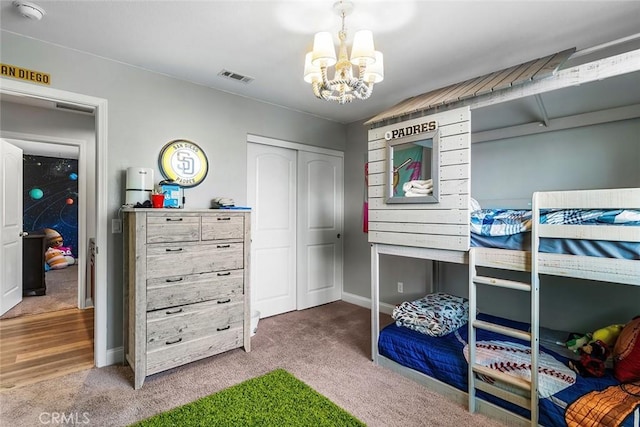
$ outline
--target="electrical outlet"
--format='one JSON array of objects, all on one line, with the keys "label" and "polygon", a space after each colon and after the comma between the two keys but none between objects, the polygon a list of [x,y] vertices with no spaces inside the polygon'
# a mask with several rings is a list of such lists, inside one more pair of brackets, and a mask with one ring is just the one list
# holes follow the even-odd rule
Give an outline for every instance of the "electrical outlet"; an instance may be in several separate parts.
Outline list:
[{"label": "electrical outlet", "polygon": [[112,219],[112,234],[118,234],[122,233],[122,223],[120,219],[116,218]]},{"label": "electrical outlet", "polygon": [[398,293],[403,293],[403,282],[397,282],[397,287]]}]

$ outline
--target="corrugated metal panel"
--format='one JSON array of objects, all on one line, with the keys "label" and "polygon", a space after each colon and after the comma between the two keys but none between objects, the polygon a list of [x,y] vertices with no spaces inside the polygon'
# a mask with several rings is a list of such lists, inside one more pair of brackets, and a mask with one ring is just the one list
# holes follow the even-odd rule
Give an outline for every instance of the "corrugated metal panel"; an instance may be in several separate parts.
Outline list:
[{"label": "corrugated metal panel", "polygon": [[370,124],[430,109],[488,93],[494,91],[502,90],[536,80],[543,79],[552,75],[558,68],[576,50],[573,48],[527,62],[456,84],[442,88],[404,100],[388,110],[377,115],[364,124]]}]

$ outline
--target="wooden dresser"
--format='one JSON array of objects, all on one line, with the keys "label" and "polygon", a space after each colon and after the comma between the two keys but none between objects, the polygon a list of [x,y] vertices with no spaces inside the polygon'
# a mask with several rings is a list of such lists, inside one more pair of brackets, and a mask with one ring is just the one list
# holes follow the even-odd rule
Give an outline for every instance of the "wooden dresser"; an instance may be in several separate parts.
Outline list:
[{"label": "wooden dresser", "polygon": [[134,388],[138,389],[142,386],[146,376],[216,354],[240,347],[250,352],[249,262],[250,244],[250,212],[227,210],[138,209],[125,209],[124,237],[125,303],[125,357],[134,372]]}]

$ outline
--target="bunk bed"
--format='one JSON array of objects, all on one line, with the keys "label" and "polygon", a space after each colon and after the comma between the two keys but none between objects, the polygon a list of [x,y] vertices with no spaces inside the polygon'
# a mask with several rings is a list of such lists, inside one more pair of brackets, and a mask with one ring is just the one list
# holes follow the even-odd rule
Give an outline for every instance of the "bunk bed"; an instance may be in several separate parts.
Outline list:
[{"label": "bunk bed", "polygon": [[[587,392],[620,383],[610,375],[593,380],[566,374],[565,386],[550,391],[538,373],[539,363],[548,356],[566,366],[566,357],[553,348],[540,347],[539,298],[539,275],[561,276],[640,286],[640,226],[540,224],[541,213],[548,209],[640,209],[640,188],[538,192],[533,195],[531,227],[529,244],[519,248],[483,247],[483,240],[471,234],[471,141],[491,136],[492,131],[485,131],[474,137],[471,133],[471,109],[485,106],[562,87],[563,72],[555,72],[552,77],[471,98],[464,91],[496,78],[488,76],[408,100],[367,122],[374,125],[369,132],[369,241],[371,245],[371,309],[372,358],[375,363],[395,370],[462,404],[513,425],[563,425],[565,407]],[[380,331],[380,255],[391,255],[469,265],[469,322],[451,333],[437,338],[392,323]],[[431,200],[398,200],[391,191],[394,150],[427,138],[434,151],[430,167],[435,184]],[[477,314],[477,294],[487,285],[530,292],[531,307],[530,323],[515,322],[485,313]],[[531,368],[528,381],[478,364],[477,342],[509,341],[528,348]],[[632,254],[622,258],[597,256],[593,253],[557,253],[547,242],[625,242]],[[604,60],[616,65],[612,75],[639,71],[640,49],[624,56],[632,61],[622,61],[620,56]],[[478,274],[477,267],[499,270],[530,272],[531,281],[524,283]],[[585,78],[591,68],[606,75],[605,62],[599,61],[597,68],[588,63],[568,68],[564,74]],[[639,427],[640,410],[632,407],[623,425]],[[437,123],[435,132],[419,134],[425,123]],[[637,117],[637,106],[624,109],[623,116]],[[449,96],[456,98],[447,109],[442,100]],[[529,132],[530,127],[518,126],[518,131]],[[437,283],[437,263],[433,282]],[[539,400],[541,386],[545,391]],[[492,378],[490,383],[479,378]],[[451,361],[451,354],[458,356]]]},{"label": "bunk bed", "polygon": [[[537,378],[528,382],[499,372],[491,371],[479,365],[469,365],[464,355],[464,348],[473,349],[476,342],[513,342],[521,346],[530,345],[532,355],[537,355],[539,342],[538,305],[539,274],[548,274],[591,279],[640,286],[640,224],[636,221],[630,225],[602,224],[575,225],[539,224],[542,209],[633,209],[640,216],[640,189],[609,189],[607,190],[551,192],[536,193],[533,198],[532,248],[520,250],[473,247],[467,252],[454,253],[465,258],[470,270],[469,321],[470,329],[465,325],[442,337],[435,337],[395,324],[390,325],[377,335],[377,348],[372,349],[375,362],[393,369],[420,381],[460,401],[460,396],[456,391],[467,393],[468,405],[510,423],[516,422],[525,425],[531,422],[538,425],[537,408],[539,403],[530,396],[537,396]],[[542,350],[560,364],[556,375],[565,377],[564,387],[551,395],[546,393],[540,403],[540,425],[561,425],[567,406],[589,392],[620,384],[609,371],[603,378],[589,378],[577,376],[565,366],[568,358],[555,346],[546,346]],[[476,285],[499,286],[531,292],[532,324],[511,321],[483,313],[476,317]],[[614,245],[618,242],[635,244],[635,259],[606,258],[562,253],[539,252],[540,238],[552,238],[607,241]],[[527,271],[532,273],[531,284],[478,275],[477,267],[505,270]],[[389,253],[428,259],[446,257],[434,255],[438,250],[411,248],[398,248],[374,245],[373,252]],[[477,373],[488,376],[521,389],[531,390],[527,398],[520,393],[510,394],[477,379]],[[638,425],[637,410],[635,415],[627,415],[626,426]],[[531,372],[537,372],[538,361],[533,357]],[[479,401],[474,398],[476,387],[478,391]],[[497,408],[506,408],[513,416]],[[455,254],[449,253],[450,261]],[[377,261],[375,253],[372,261]]]}]

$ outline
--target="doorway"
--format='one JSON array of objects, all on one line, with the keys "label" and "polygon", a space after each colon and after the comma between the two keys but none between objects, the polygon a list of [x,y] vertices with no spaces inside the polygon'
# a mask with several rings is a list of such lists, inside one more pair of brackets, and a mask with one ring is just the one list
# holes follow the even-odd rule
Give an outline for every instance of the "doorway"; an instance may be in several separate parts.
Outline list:
[{"label": "doorway", "polygon": [[[23,179],[17,185],[20,189],[23,205],[22,223],[23,237],[23,265],[22,301],[0,316],[0,320],[73,308],[83,309],[92,306],[90,291],[87,287],[87,266],[86,245],[79,245],[87,239],[86,215],[87,209],[85,156],[79,154],[87,150],[82,141],[68,141],[64,144],[58,144],[12,139],[4,139],[8,143],[22,149]],[[9,108],[3,98],[3,112]],[[44,262],[41,254],[43,245],[45,249]]]},{"label": "doorway", "polygon": [[[107,101],[103,99],[2,78],[0,78],[0,93],[4,96],[18,96],[35,102],[40,101],[58,102],[87,109],[93,112],[95,131],[95,159],[91,166],[95,170],[96,176],[95,182],[90,185],[91,191],[95,195],[94,214],[89,218],[95,225],[95,254],[93,258],[93,270],[95,281],[94,316],[94,363],[96,367],[100,367],[115,363],[117,360],[109,360],[107,349],[107,285],[106,256],[108,252],[107,231],[108,216],[107,205],[107,142],[106,138],[107,116]],[[111,354],[112,359],[118,356]]]},{"label": "doorway", "polygon": [[301,310],[341,299],[343,274],[342,240],[343,218],[343,152],[257,136],[248,135],[247,160],[248,181],[247,192],[248,204],[252,207],[251,290],[251,302],[253,309],[259,311],[262,318],[294,310]]}]

